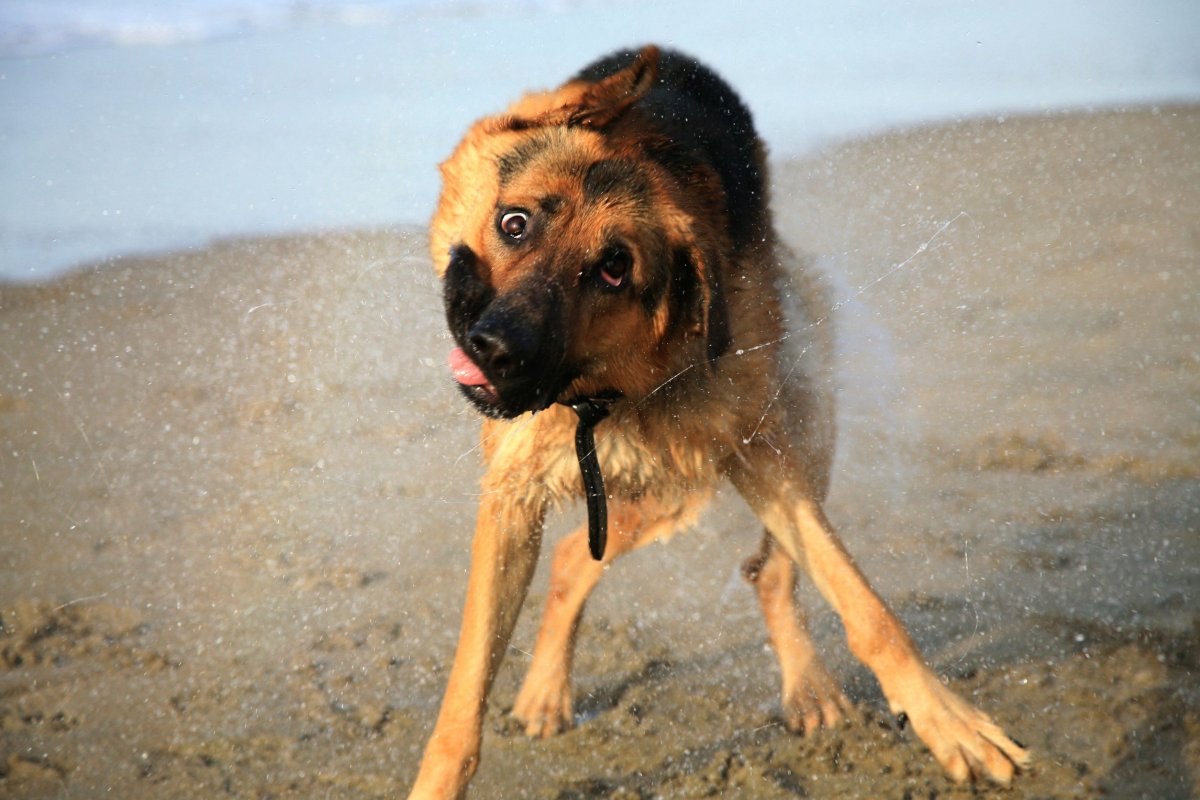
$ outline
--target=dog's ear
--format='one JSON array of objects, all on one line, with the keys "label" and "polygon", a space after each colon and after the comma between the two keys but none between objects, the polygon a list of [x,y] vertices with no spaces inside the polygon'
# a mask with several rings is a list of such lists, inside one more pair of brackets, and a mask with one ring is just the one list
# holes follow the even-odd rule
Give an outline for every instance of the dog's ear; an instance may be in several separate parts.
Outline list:
[{"label": "dog's ear", "polygon": [[690,333],[704,338],[706,357],[710,367],[715,371],[718,359],[731,345],[728,310],[717,256],[706,257],[698,246],[677,248],[674,258],[671,289],[671,316],[685,325]]},{"label": "dog's ear", "polygon": [[603,128],[616,119],[651,90],[658,77],[660,50],[652,45],[642,49],[629,66],[606,78],[588,86],[576,104],[569,111],[567,124],[596,128]]}]

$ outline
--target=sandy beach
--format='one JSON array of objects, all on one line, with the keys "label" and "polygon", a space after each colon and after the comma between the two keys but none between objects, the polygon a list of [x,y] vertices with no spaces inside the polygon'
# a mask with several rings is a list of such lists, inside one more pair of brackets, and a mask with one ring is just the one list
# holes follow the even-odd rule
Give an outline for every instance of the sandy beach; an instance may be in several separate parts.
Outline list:
[{"label": "sandy beach", "polygon": [[[773,167],[776,225],[829,276],[839,295],[840,446],[829,512],[856,558],[941,674],[1035,752],[1035,764],[1012,791],[950,784],[921,744],[889,715],[873,678],[848,655],[839,623],[808,584],[800,590],[818,643],[860,711],[844,728],[801,739],[785,730],[777,713],[778,675],[753,596],[737,567],[758,546],[758,525],[729,490],[693,531],[616,564],[588,607],[576,661],[577,727],[549,741],[528,741],[507,715],[527,663],[546,583],[545,557],[494,694],[473,798],[856,798],[1039,797],[1187,798],[1200,795],[1200,106],[1010,118],[904,130],[855,141]],[[419,228],[222,241],[190,252],[119,260],[39,286],[0,286],[0,797],[19,798],[358,798],[403,796],[430,731],[457,636],[481,462],[475,449],[478,421],[450,384],[439,292]],[[552,521],[547,549],[579,516]]]}]

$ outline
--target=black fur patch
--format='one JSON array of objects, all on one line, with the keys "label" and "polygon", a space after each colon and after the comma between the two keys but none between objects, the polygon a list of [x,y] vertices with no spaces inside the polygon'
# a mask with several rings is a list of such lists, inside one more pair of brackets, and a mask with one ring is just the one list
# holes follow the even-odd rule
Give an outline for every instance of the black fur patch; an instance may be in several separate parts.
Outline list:
[{"label": "black fur patch", "polygon": [[732,336],[729,322],[728,307],[723,288],[720,284],[718,275],[714,272],[710,279],[710,291],[711,297],[708,312],[708,326],[706,346],[706,354],[711,367],[716,370],[718,359],[728,350],[732,343]]},{"label": "black fur patch", "polygon": [[643,199],[649,194],[649,183],[634,162],[623,160],[602,160],[589,165],[583,179],[583,193],[586,201],[593,202],[611,195],[631,196],[635,199]]},{"label": "black fur patch", "polygon": [[732,342],[729,325],[727,304],[715,274],[708,277],[710,298],[708,309],[703,308],[704,297],[701,288],[698,267],[686,251],[680,249],[675,255],[671,273],[668,302],[673,327],[698,325],[707,315],[708,323],[706,338],[706,356],[711,366],[715,369],[719,358],[727,351]]},{"label": "black fur patch", "polygon": [[[665,237],[660,237],[646,249],[645,256],[650,264],[640,298],[645,313],[650,317],[654,316],[668,290],[673,277],[670,262],[669,252]],[[676,318],[673,310],[668,312],[670,321]]]},{"label": "black fur patch", "polygon": [[523,141],[511,150],[500,157],[497,164],[499,183],[501,187],[505,186],[533,160],[548,147],[549,143],[547,139],[541,136]]},{"label": "black fur patch", "polygon": [[669,298],[669,309],[672,327],[697,325],[700,306],[700,289],[697,275],[685,252],[680,249],[675,255],[670,275]]},{"label": "black fur patch", "polygon": [[548,215],[553,215],[559,211],[565,203],[566,199],[559,195],[548,195],[538,200],[539,209],[544,213]]},{"label": "black fur patch", "polygon": [[495,297],[495,290],[482,279],[478,272],[478,258],[472,249],[463,243],[452,248],[449,264],[443,279],[443,299],[448,321],[452,332],[457,337],[464,338],[468,329]]},{"label": "black fur patch", "polygon": [[[735,249],[750,244],[758,227],[766,221],[765,176],[759,162],[759,145],[750,112],[730,86],[714,72],[696,60],[668,49],[660,54],[658,81],[648,94],[631,108],[629,113],[640,114],[658,135],[646,153],[667,169],[682,183],[687,183],[698,165],[709,165],[719,176],[726,195],[726,226]],[[596,82],[612,75],[633,63],[639,51],[627,50],[602,58],[577,74],[574,79]]]}]

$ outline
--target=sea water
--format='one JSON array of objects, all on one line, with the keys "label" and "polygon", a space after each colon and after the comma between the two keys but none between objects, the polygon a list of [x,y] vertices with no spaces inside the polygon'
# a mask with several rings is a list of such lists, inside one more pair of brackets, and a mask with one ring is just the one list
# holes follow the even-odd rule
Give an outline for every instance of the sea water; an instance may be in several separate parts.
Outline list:
[{"label": "sea water", "polygon": [[425,223],[439,188],[436,167],[472,120],[503,105],[527,89],[555,85],[593,58],[617,47],[655,42],[697,55],[725,76],[745,98],[775,158],[799,155],[825,142],[896,126],[976,116],[1200,100],[1200,5],[1192,0],[967,3],[879,0],[810,3],[793,0],[729,3],[537,0],[491,2],[416,0],[365,2],[266,0],[1,0],[0,5],[0,280],[40,280],[79,264],[124,254],[200,246],[215,237]]}]

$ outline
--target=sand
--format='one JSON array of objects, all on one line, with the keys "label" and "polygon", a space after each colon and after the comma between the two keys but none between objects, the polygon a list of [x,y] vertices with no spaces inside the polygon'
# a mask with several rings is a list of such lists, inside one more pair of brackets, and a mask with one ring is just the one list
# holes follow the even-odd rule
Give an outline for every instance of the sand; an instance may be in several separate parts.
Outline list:
[{"label": "sand", "polygon": [[[578,727],[553,740],[529,742],[506,715],[526,665],[547,576],[541,569],[494,693],[474,798],[913,797],[1193,797],[1200,789],[1200,107],[1167,108],[971,122],[880,135],[776,166],[775,203],[780,230],[829,273],[840,294],[841,445],[829,511],[851,550],[943,676],[1033,749],[1037,762],[1012,791],[949,784],[920,743],[889,716],[874,680],[848,655],[838,622],[808,585],[801,588],[817,641],[860,709],[849,725],[804,739],[786,733],[777,714],[778,674],[751,594],[736,567],[757,545],[758,526],[729,490],[693,531],[617,564],[589,606],[576,663]],[[39,287],[0,287],[0,796],[29,798],[146,797],[362,798],[404,795],[436,712],[457,633],[480,464],[474,446],[477,421],[450,385],[439,295],[418,229],[221,242],[193,252],[118,261]],[[548,544],[580,517],[553,521]]]}]

